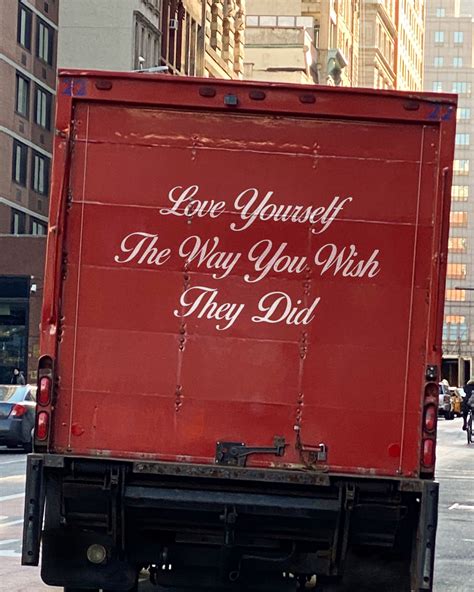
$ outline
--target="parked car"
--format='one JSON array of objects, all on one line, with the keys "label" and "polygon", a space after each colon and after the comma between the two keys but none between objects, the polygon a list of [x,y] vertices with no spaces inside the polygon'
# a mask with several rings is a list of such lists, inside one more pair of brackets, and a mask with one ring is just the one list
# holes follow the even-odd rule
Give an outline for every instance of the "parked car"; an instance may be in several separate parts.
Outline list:
[{"label": "parked car", "polygon": [[35,418],[36,396],[36,386],[26,385],[0,385],[0,445],[5,445],[8,447],[22,446],[28,453],[32,448],[32,440]]},{"label": "parked car", "polygon": [[450,420],[454,419],[454,415],[453,406],[451,400],[451,395],[449,385],[443,382],[439,382],[439,396],[438,415],[445,417],[446,420]]},{"label": "parked car", "polygon": [[463,388],[457,387],[450,387],[451,403],[453,414],[459,418],[462,414],[462,402],[465,395]]}]

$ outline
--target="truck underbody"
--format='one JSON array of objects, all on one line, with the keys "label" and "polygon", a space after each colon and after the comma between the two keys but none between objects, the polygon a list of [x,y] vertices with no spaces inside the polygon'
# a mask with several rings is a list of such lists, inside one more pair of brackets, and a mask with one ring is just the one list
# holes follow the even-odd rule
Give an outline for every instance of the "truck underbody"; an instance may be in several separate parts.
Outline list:
[{"label": "truck underbody", "polygon": [[436,524],[437,484],[431,481],[364,477],[294,470],[277,470],[83,458],[34,454],[29,459],[23,563],[31,566],[39,563],[40,537],[42,541],[42,577],[47,584],[72,589],[134,590],[140,569],[148,568],[153,581],[161,586],[213,590],[291,590],[314,587],[329,591],[364,590],[431,590]]}]

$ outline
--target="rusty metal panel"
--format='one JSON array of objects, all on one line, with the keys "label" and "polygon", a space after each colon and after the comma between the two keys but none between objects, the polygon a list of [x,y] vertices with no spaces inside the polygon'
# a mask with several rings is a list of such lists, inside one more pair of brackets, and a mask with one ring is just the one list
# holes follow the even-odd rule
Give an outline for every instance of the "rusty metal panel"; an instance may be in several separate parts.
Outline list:
[{"label": "rusty metal panel", "polygon": [[[249,454],[247,467],[299,468],[386,476],[418,475],[425,365],[439,363],[443,269],[447,238],[442,220],[449,208],[449,187],[442,186],[442,170],[452,159],[454,100],[437,103],[427,95],[416,96],[418,110],[406,109],[406,94],[317,89],[316,107],[298,102],[299,87],[268,85],[269,106],[248,106],[248,84],[216,85],[218,96],[230,91],[241,97],[240,108],[228,109],[197,99],[200,81],[143,81],[135,76],[109,76],[114,86],[103,99],[94,85],[94,75],[73,78],[63,73],[57,122],[65,129],[67,113],[74,112],[67,164],[57,148],[51,211],[57,211],[61,239],[50,236],[42,349],[57,358],[59,381],[54,415],[53,452],[211,464],[215,463],[217,442],[241,443],[249,447],[269,448],[276,437],[285,439],[284,455]],[[143,105],[128,100],[141,85]],[[381,115],[366,110],[376,99]],[[59,341],[54,316],[62,317]]]}]

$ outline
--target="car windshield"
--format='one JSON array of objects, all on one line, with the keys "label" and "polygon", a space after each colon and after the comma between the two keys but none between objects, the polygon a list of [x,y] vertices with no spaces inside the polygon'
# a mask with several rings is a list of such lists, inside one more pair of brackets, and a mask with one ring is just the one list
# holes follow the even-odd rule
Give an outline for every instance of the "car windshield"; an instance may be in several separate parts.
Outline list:
[{"label": "car windshield", "polygon": [[0,385],[0,403],[5,402],[16,403],[24,400],[26,395],[28,391],[28,387],[24,386],[8,385]]}]

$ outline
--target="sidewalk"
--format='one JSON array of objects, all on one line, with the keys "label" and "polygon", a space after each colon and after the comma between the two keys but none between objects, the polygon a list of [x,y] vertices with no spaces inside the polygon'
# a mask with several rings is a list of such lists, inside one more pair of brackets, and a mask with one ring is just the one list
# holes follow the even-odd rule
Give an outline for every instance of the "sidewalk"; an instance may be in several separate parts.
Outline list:
[{"label": "sidewalk", "polygon": [[20,561],[20,557],[16,557],[0,556],[0,592],[47,592],[45,591],[55,592],[62,591],[62,588],[51,587],[47,586],[41,581],[39,573],[39,567],[33,567],[21,566]]}]

